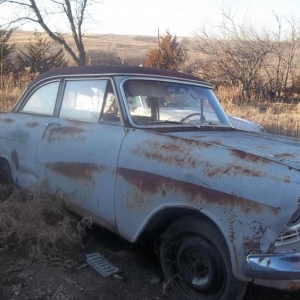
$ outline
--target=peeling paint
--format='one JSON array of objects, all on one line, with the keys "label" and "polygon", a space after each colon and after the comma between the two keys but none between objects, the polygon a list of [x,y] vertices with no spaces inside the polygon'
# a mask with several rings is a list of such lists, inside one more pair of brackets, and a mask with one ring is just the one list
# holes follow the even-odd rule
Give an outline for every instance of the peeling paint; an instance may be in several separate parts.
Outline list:
[{"label": "peeling paint", "polygon": [[215,140],[212,140],[210,141],[207,142],[213,144],[218,145],[223,145],[221,141]]},{"label": "peeling paint", "polygon": [[42,138],[43,139],[48,135],[47,139],[49,140],[47,141],[54,140],[58,140],[63,136],[70,136],[70,137],[78,139],[80,141],[84,140],[86,138],[82,135],[79,135],[84,132],[85,132],[85,130],[81,128],[69,126],[60,126],[56,127],[50,128],[49,129],[44,131]]},{"label": "peeling paint", "polygon": [[257,254],[261,253],[261,244],[260,242],[266,231],[266,228],[261,224],[257,227],[250,227],[250,232],[248,235],[244,235],[243,240],[244,255],[246,256],[250,254]]},{"label": "peeling paint", "polygon": [[191,153],[191,148],[187,146],[185,142],[181,144],[167,143],[161,143],[153,141],[148,141],[140,144],[137,149],[133,151],[134,155],[145,157],[149,159],[175,166],[184,167],[195,168],[199,163],[199,159],[194,158]]},{"label": "peeling paint", "polygon": [[295,158],[296,156],[295,154],[287,153],[283,153],[279,154],[274,154],[273,156],[277,158]]},{"label": "peeling paint", "polygon": [[256,237],[243,236],[243,241],[244,253],[245,255],[252,254],[257,254],[261,253],[260,246],[260,238]]},{"label": "peeling paint", "polygon": [[0,118],[0,122],[5,123],[12,123],[15,121],[13,119],[9,118]]},{"label": "peeling paint", "polygon": [[81,128],[68,126],[61,126],[53,128],[50,129],[52,133],[54,133],[64,135],[71,135],[71,136],[79,134],[83,132],[85,132],[85,130]]},{"label": "peeling paint", "polygon": [[169,194],[180,194],[185,198],[187,202],[197,206],[198,207],[203,207],[207,204],[214,204],[229,209],[233,207],[238,208],[245,214],[254,213],[261,214],[265,211],[269,211],[273,215],[277,215],[279,210],[277,208],[269,206],[247,199],[215,190],[195,184],[181,181],[155,174],[151,173],[134,170],[123,168],[118,168],[118,175],[123,177],[126,182],[132,185],[131,194],[132,198],[130,199],[132,208],[138,208],[141,206],[139,201],[143,196],[143,201],[149,202],[153,201],[153,194],[160,194],[163,202],[166,195]]},{"label": "peeling paint", "polygon": [[27,122],[25,125],[26,127],[33,128],[38,126],[40,124],[37,122]]},{"label": "peeling paint", "polygon": [[46,167],[59,174],[69,178],[72,180],[85,182],[87,184],[94,184],[93,175],[98,172],[99,173],[106,171],[107,171],[107,168],[103,166],[90,163],[68,162],[54,162],[52,163],[48,163],[47,162]]},{"label": "peeling paint", "polygon": [[234,149],[231,151],[231,155],[233,155],[235,157],[245,161],[254,162],[265,163],[263,164],[271,163],[270,161],[259,156],[253,155],[255,154],[250,154],[246,152],[239,150]]},{"label": "peeling paint", "polygon": [[265,175],[260,171],[234,165],[228,165],[224,167],[218,167],[215,165],[211,165],[207,163],[206,162],[205,174],[209,177],[216,177],[225,174],[232,176],[239,175],[244,175],[254,177],[262,177]]}]

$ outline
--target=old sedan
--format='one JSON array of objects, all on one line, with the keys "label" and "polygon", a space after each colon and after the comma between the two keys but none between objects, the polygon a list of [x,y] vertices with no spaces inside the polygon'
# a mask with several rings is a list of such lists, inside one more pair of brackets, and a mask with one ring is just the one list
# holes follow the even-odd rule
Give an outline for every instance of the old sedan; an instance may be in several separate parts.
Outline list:
[{"label": "old sedan", "polygon": [[[50,193],[60,193],[70,199],[72,210],[84,216],[89,215],[97,223],[120,235],[129,241],[134,242],[147,232],[155,233],[159,240],[161,266],[167,282],[180,297],[187,299],[241,299],[249,282],[279,289],[300,289],[300,140],[256,132],[242,131],[234,128],[214,95],[210,84],[190,75],[168,71],[138,67],[94,66],[65,68],[48,72],[39,76],[30,84],[12,112],[0,114],[0,164],[2,181],[15,183],[22,187],[43,184]],[[144,101],[147,109],[140,110],[138,101]]]}]

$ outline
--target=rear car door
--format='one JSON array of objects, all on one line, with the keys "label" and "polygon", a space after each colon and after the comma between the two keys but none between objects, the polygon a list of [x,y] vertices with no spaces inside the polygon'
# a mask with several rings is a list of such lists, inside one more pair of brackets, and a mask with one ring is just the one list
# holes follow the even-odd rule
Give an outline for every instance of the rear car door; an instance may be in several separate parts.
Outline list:
[{"label": "rear car door", "polygon": [[12,113],[2,114],[0,118],[1,126],[0,139],[2,140],[0,144],[0,152],[10,163],[11,171],[13,180],[19,185],[24,187],[36,182],[36,175],[37,167],[36,163],[38,143],[46,125],[53,115],[59,88],[59,80],[46,82],[31,90],[22,98],[15,109]]},{"label": "rear car door", "polygon": [[112,82],[109,78],[99,79],[73,79],[65,80],[59,109],[56,117],[53,117],[44,131],[38,149],[39,178],[44,181],[51,192],[63,194],[70,200],[73,209],[83,215],[90,215],[99,223],[115,232],[115,221],[114,202],[116,171],[120,147],[125,134],[121,118],[118,112],[118,104]]}]

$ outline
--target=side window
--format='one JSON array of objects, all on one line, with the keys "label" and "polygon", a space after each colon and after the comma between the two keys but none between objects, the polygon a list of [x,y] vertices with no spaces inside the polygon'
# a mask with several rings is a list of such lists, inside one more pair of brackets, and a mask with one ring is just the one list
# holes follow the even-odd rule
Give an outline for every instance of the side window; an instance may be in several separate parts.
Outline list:
[{"label": "side window", "polygon": [[46,84],[42,86],[33,93],[27,101],[26,103],[21,110],[22,112],[38,114],[49,115],[53,115],[55,105],[59,86],[59,82],[57,81],[58,82],[53,82]]},{"label": "side window", "polygon": [[101,117],[101,121],[117,123],[121,122],[120,121],[120,113],[117,99],[112,86],[111,82],[109,82],[107,88],[105,100],[105,102],[102,115]]},{"label": "side window", "polygon": [[60,117],[68,119],[75,120],[97,123],[99,121],[101,108],[102,108],[103,100],[108,80],[70,80],[66,82],[60,113]]}]

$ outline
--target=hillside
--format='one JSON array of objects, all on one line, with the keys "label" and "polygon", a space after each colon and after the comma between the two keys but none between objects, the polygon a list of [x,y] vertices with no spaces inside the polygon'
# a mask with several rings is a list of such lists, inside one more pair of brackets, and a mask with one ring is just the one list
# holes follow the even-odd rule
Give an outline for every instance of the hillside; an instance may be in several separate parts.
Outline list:
[{"label": "hillside", "polygon": [[[135,51],[139,54],[141,50],[146,52],[150,49],[155,47],[157,43],[157,37],[144,36],[126,35],[121,35],[107,34],[103,35],[91,34],[86,34],[84,37],[84,41],[86,50],[97,49],[104,49],[106,50],[111,48],[115,50],[126,50]],[[17,30],[13,32],[11,37],[9,41],[10,44],[14,44],[18,47],[22,48],[24,44],[28,43],[29,39],[33,37],[34,32]],[[66,40],[69,40],[71,44],[73,43],[71,35],[66,35]]]},{"label": "hillside", "polygon": [[[137,55],[141,56],[143,53],[145,56],[149,49],[155,48],[157,45],[157,37],[153,36],[127,35],[103,34],[104,35],[92,34],[84,34],[84,42],[86,51],[93,50],[104,50],[123,51],[129,51],[131,56]],[[13,32],[8,44],[15,44],[18,48],[22,48],[24,44],[28,43],[29,39],[33,37],[34,32],[28,31],[17,30]],[[70,44],[74,44],[71,35],[66,35],[66,40],[69,40]],[[177,37],[178,42],[186,41],[190,38]]]}]

